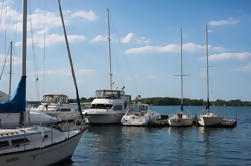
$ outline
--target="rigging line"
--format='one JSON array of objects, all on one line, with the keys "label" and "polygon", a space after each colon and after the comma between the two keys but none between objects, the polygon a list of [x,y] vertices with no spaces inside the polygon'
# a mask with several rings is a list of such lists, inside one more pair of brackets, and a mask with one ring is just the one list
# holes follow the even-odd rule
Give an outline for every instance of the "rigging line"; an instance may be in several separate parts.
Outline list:
[{"label": "rigging line", "polygon": [[35,82],[36,90],[37,100],[39,100],[39,91],[38,86],[37,84],[39,80],[37,72],[36,58],[35,53],[35,48],[34,39],[33,30],[32,21],[32,17],[30,14],[30,26],[31,30],[30,28],[31,34],[32,48],[32,52],[33,58],[34,64],[33,62],[35,73]]},{"label": "rigging line", "polygon": [[6,55],[3,67],[1,72],[0,79],[1,80],[5,67],[8,56],[10,48],[9,47],[8,53]]}]

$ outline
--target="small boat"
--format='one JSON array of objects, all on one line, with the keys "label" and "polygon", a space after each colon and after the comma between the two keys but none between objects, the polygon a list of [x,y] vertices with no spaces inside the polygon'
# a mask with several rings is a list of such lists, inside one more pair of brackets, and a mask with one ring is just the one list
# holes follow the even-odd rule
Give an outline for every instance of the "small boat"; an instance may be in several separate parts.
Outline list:
[{"label": "small boat", "polygon": [[127,95],[124,94],[126,93],[122,90],[124,89],[120,90],[102,89],[104,90],[96,90],[96,95],[95,99],[91,102],[91,106],[89,109],[85,109],[84,108],[83,113],[86,117],[86,122],[90,124],[109,124],[120,123],[122,117],[126,112],[131,101],[131,96]]},{"label": "small boat", "polygon": [[208,28],[206,24],[206,52],[207,68],[207,99],[206,112],[205,114],[201,114],[198,119],[198,124],[201,126],[207,127],[212,126],[216,126],[220,125],[223,119],[222,117],[215,113],[210,112],[210,108],[209,95],[209,80],[208,63]]},{"label": "small boat", "polygon": [[149,123],[156,121],[156,120],[161,118],[159,114],[150,110],[149,105],[145,104],[132,104],[124,116],[122,117],[121,122],[123,125],[128,126],[147,126],[151,124]]},{"label": "small boat", "polygon": [[181,45],[180,43],[181,49],[181,54],[180,58],[181,62],[180,65],[181,69],[180,67],[181,74],[179,75],[181,79],[181,103],[180,108],[181,112],[174,115],[170,118],[168,120],[169,126],[174,127],[183,127],[192,126],[193,124],[193,120],[192,116],[189,115],[184,113],[183,106],[183,75],[184,77],[183,73],[182,54],[182,28],[180,31],[181,36],[180,34],[181,40],[180,38]]},{"label": "small boat", "polygon": [[68,96],[67,96],[63,94],[46,94],[48,95],[44,95],[40,105],[36,108],[30,109],[33,111],[38,111],[43,112],[51,116],[59,118],[62,120],[73,120],[79,117],[79,112],[71,106],[68,102]]}]

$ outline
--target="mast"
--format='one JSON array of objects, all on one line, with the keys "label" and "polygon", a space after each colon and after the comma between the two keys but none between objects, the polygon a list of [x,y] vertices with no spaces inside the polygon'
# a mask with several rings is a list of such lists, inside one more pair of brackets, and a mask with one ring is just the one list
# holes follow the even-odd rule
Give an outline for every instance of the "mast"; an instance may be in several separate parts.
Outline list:
[{"label": "mast", "polygon": [[110,23],[109,14],[109,10],[107,7],[107,15],[108,29],[108,39],[107,37],[108,41],[108,48],[109,62],[109,70],[110,84],[110,89],[112,89],[112,73],[111,58],[111,45],[110,41],[111,43],[110,32]]},{"label": "mast", "polygon": [[10,69],[9,73],[10,71],[9,75],[10,73],[9,82],[9,98],[10,100],[11,92],[11,88],[12,74],[12,46],[13,42],[11,40],[10,45]]},{"label": "mast", "polygon": [[[26,37],[27,31],[27,0],[23,0],[23,23],[22,40],[22,77],[26,78],[26,39],[27,35]],[[24,118],[24,113],[22,110],[19,114],[19,125],[22,126],[23,126]],[[25,92],[25,100],[26,98],[26,90]]]},{"label": "mast", "polygon": [[180,47],[181,45],[180,50],[181,48],[180,52],[181,54],[180,59],[181,57],[180,62],[180,67],[181,75],[180,73],[181,81],[181,110],[183,113],[183,69],[182,65],[183,67],[182,54],[182,28],[180,28]]},{"label": "mast", "polygon": [[78,90],[77,83],[74,70],[72,61],[70,49],[69,45],[66,31],[64,21],[61,7],[60,0],[58,0],[59,9],[62,23],[63,27],[65,40],[68,54],[68,56],[70,63],[72,75],[75,87],[77,100],[78,104],[78,109],[80,113],[81,117],[82,118],[83,118],[83,114],[82,114],[80,102]]},{"label": "mast", "polygon": [[209,109],[210,105],[209,98],[209,78],[208,63],[208,27],[206,23],[206,54],[207,68],[207,100],[206,111],[207,113],[210,112]]}]

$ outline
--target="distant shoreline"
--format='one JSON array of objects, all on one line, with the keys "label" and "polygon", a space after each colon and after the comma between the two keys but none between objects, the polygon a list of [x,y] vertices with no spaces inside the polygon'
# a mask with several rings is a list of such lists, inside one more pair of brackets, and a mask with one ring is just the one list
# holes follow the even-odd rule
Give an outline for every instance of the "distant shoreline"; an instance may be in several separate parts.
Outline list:
[{"label": "distant shoreline", "polygon": [[[139,102],[151,105],[166,106],[176,106],[180,105],[180,100],[179,98],[167,97],[153,97],[149,98],[146,98],[134,99],[133,102]],[[225,100],[218,99],[214,101],[210,101],[210,105],[213,106],[251,106],[251,101],[241,101],[240,99],[236,99],[227,101]],[[205,106],[207,102],[202,99],[194,99],[184,98],[184,106]],[[95,98],[86,98],[82,97],[81,99],[81,103],[84,102],[90,102]],[[76,101],[76,99],[69,99],[70,104],[71,103],[75,103]]]}]

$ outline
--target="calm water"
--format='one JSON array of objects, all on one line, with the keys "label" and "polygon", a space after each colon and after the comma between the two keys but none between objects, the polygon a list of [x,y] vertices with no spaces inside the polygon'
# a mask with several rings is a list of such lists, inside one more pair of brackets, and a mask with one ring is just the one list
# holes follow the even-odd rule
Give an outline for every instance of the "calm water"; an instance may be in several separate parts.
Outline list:
[{"label": "calm water", "polygon": [[[73,162],[71,165],[97,165],[101,166],[120,165],[251,165],[251,107],[213,107],[211,111],[222,113],[224,117],[233,118],[237,115],[238,119],[238,126],[232,129],[194,127],[184,128],[173,128],[169,127],[157,128],[133,127],[125,127],[117,125],[92,126],[84,133],[72,158]],[[155,106],[151,109],[162,114],[166,114],[171,115],[178,111],[179,107],[165,106]],[[201,107],[185,107],[185,109],[193,115],[198,114],[204,109]]]}]

